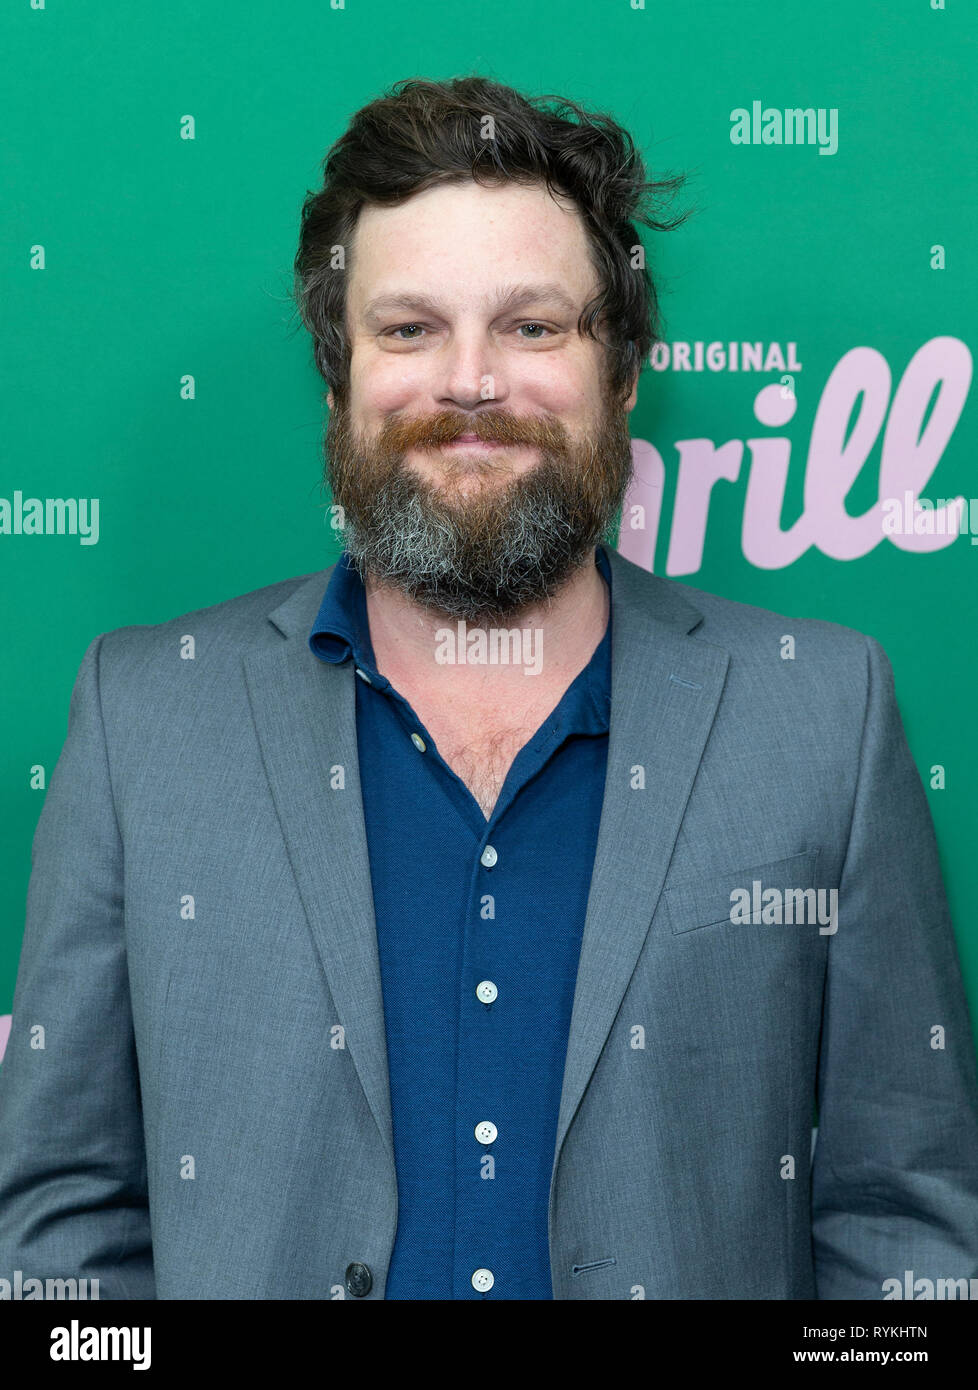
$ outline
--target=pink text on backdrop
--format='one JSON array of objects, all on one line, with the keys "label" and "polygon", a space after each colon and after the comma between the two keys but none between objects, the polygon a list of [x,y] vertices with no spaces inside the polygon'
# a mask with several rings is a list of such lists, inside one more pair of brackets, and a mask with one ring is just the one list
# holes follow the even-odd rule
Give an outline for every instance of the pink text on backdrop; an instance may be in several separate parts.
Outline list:
[{"label": "pink text on backdrop", "polygon": [[[747,438],[751,461],[742,524],[742,551],[749,563],[764,570],[789,566],[812,546],[837,561],[860,558],[885,539],[902,550],[924,552],[942,549],[956,540],[966,499],[959,495],[935,510],[935,525],[921,533],[896,533],[884,524],[887,500],[920,495],[937,466],[960,418],[972,377],[972,356],[964,341],[944,335],[925,342],[910,359],[890,405],[891,371],[882,353],[867,347],[853,348],[842,357],[827,380],[814,417],[805,472],[803,514],[785,531],[780,523],[792,445],[786,437]],[[719,446],[703,438],[678,441],[679,466],[665,574],[690,575],[701,568],[712,488],[718,480],[738,481],[745,443],[733,439]],[[652,572],[663,500],[666,467],[658,450],[644,439],[632,440],[633,477],[624,502],[618,548],[624,556]],[[874,446],[885,418],[877,502],[860,516],[849,516],[844,501]],[[775,382],[760,389],[752,405],[756,421],[769,428],[783,428],[795,415],[797,399]],[[845,434],[859,396],[863,396],[848,441]],[[939,388],[926,428],[921,429],[929,402]]]}]

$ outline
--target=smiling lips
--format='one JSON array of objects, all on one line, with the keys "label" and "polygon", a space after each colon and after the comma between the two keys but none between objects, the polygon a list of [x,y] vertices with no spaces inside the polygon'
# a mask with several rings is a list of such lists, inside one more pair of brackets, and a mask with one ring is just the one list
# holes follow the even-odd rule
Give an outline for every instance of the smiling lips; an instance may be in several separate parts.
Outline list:
[{"label": "smiling lips", "polygon": [[472,448],[489,451],[507,447],[528,447],[523,445],[508,445],[502,442],[481,440],[474,434],[459,435],[454,441],[440,445],[443,449]]}]

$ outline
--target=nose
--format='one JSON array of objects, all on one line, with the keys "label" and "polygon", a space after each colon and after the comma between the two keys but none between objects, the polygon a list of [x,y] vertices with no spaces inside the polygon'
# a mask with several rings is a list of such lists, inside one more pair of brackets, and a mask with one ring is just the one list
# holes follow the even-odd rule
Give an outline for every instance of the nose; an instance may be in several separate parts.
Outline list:
[{"label": "nose", "polygon": [[475,410],[484,402],[497,403],[507,398],[509,390],[500,356],[484,329],[467,328],[455,332],[445,346],[437,368],[440,376],[434,385],[435,396],[442,408],[453,406],[466,411]]}]

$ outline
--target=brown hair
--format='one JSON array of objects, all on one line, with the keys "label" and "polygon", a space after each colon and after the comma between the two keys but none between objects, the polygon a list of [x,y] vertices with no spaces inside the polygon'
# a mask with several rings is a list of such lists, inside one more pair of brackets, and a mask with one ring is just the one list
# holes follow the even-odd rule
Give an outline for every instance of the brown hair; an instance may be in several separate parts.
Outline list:
[{"label": "brown hair", "polygon": [[[589,111],[558,96],[525,97],[514,89],[477,75],[442,81],[405,79],[355,113],[345,133],[332,145],[323,162],[323,187],[307,194],[302,209],[299,245],[294,264],[294,294],[301,320],[312,334],[316,367],[334,392],[344,393],[349,377],[350,351],[345,327],[346,271],[332,264],[336,248],[350,249],[359,212],[364,205],[395,205],[434,185],[472,180],[484,184],[539,183],[574,200],[582,216],[601,290],[582,310],[577,331],[596,339],[595,323],[607,324],[608,385],[614,395],[624,395],[662,333],[657,288],[644,264],[636,268],[632,259],[639,240],[633,220],[659,231],[674,229],[688,218],[688,211],[671,221],[660,221],[643,205],[663,195],[674,195],[685,181],[682,175],[651,181],[629,135],[610,115]],[[492,118],[492,137],[486,138],[486,118]]]}]

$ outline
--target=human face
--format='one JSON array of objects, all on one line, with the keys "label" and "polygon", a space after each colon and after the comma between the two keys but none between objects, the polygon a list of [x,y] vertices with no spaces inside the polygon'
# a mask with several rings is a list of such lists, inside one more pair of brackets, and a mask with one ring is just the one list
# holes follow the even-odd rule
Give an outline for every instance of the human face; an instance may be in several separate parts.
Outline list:
[{"label": "human face", "polygon": [[502,616],[549,595],[588,555],[622,501],[631,465],[627,420],[636,389],[624,403],[609,400],[602,345],[577,333],[577,317],[598,286],[579,213],[568,200],[554,201],[543,186],[483,186],[468,182],[431,188],[396,207],[364,208],[356,228],[346,306],[351,358],[349,390],[327,399],[332,410],[326,442],[334,501],[345,509],[346,548],[362,570],[395,584],[418,601],[457,617]]}]

